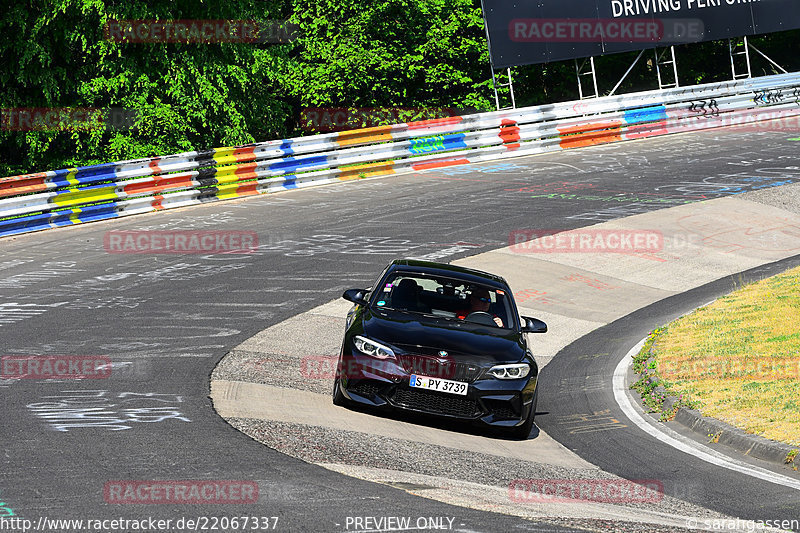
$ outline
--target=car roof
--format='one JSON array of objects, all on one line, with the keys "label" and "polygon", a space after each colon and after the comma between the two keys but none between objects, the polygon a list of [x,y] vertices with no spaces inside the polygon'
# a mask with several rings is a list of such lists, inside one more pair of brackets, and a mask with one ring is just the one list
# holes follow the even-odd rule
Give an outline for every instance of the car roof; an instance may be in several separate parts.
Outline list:
[{"label": "car roof", "polygon": [[388,268],[388,272],[395,272],[399,271],[412,273],[414,272],[432,275],[441,275],[475,283],[490,285],[502,289],[508,289],[508,283],[500,276],[478,270],[442,263],[411,259],[400,259],[392,262]]}]

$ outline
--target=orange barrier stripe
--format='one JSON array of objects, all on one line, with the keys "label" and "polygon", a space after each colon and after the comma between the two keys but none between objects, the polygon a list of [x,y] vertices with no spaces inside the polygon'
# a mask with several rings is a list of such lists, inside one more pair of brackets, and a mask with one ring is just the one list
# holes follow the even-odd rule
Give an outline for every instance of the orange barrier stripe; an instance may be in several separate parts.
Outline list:
[{"label": "orange barrier stripe", "polygon": [[370,143],[374,142],[387,141],[392,139],[391,132],[391,126],[376,126],[378,127],[367,128],[338,133],[335,142],[341,147],[364,143]]},{"label": "orange barrier stripe", "polygon": [[[234,175],[235,175],[237,179],[232,181],[233,182],[244,181],[252,179],[257,179],[258,177],[255,171],[251,171],[245,172],[241,172],[237,171]],[[217,176],[220,177],[222,176]]]},{"label": "orange barrier stripe", "polygon": [[621,128],[622,122],[616,122],[583,124],[575,126],[571,126],[557,129],[562,136],[560,143],[561,148],[573,148],[589,146],[622,140],[621,135]]},{"label": "orange barrier stripe", "polygon": [[46,191],[48,189],[45,183],[16,186],[12,184],[0,184],[0,197],[7,197],[25,193]]},{"label": "orange barrier stripe", "polygon": [[34,173],[30,174],[8,177],[4,178],[0,178],[0,197],[13,196],[17,194],[47,190],[46,181],[46,173]]},{"label": "orange barrier stripe", "polygon": [[40,179],[44,182],[44,180],[47,176],[47,174],[43,172],[38,173],[34,173],[22,175],[6,177],[0,177],[0,186],[6,183],[13,183],[21,181],[25,181],[29,180]]},{"label": "orange barrier stripe", "polygon": [[614,128],[619,128],[623,123],[619,121],[612,121],[610,122],[603,122],[583,124],[562,127],[558,128],[559,134],[564,135],[577,134],[589,132],[594,132]]},{"label": "orange barrier stripe", "polygon": [[251,183],[247,183],[239,186],[236,190],[237,194],[245,196],[246,195],[255,195],[259,194],[257,188],[259,184],[256,181]]}]

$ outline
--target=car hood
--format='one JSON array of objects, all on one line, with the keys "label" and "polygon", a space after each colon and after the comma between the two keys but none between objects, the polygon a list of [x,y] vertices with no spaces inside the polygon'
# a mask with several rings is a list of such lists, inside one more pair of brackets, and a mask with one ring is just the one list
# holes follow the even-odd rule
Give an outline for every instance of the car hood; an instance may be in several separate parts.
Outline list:
[{"label": "car hood", "polygon": [[408,354],[436,356],[439,351],[445,350],[454,360],[482,365],[504,362],[519,362],[524,356],[526,349],[522,334],[511,330],[483,326],[443,319],[431,318],[400,312],[384,311],[377,314],[367,310],[362,317],[362,324],[365,335],[377,341],[391,345]]}]

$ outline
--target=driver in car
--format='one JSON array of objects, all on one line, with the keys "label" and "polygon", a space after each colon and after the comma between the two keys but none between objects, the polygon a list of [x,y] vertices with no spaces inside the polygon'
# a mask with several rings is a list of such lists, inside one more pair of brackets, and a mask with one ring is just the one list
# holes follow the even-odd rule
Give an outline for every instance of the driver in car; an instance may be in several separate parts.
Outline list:
[{"label": "driver in car", "polygon": [[[460,310],[455,313],[458,319],[463,320],[470,314],[476,312],[481,312],[488,313],[490,308],[491,300],[489,293],[486,289],[476,289],[471,292],[469,299],[470,308],[466,310]],[[496,315],[492,315],[494,322],[500,327],[504,327],[502,319]]]}]

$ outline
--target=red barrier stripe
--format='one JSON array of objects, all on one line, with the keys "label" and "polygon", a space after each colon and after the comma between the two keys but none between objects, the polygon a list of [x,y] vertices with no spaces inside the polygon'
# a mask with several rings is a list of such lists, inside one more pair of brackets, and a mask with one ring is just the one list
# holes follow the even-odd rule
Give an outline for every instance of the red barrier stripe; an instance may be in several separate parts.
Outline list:
[{"label": "red barrier stripe", "polygon": [[448,117],[411,122],[406,123],[409,130],[420,129],[435,126],[443,126],[457,124],[463,121],[463,117],[459,116],[451,116],[453,117]]},{"label": "red barrier stripe", "polygon": [[150,162],[148,166],[152,170],[152,174],[160,174],[162,171],[159,165],[160,159],[162,158],[159,157],[155,158]]},{"label": "red barrier stripe", "polygon": [[130,184],[123,187],[123,191],[130,195],[135,195],[147,193],[152,193],[180,187],[194,187],[194,182],[191,175],[184,174],[179,176],[173,176],[166,178],[157,178],[152,181]]},{"label": "red barrier stripe", "polygon": [[520,141],[519,128],[516,121],[509,119],[502,119],[499,136],[508,150],[511,151],[518,149],[521,145],[516,141]]},{"label": "red barrier stripe", "polygon": [[258,164],[256,163],[245,164],[239,165],[236,169],[234,173],[236,175],[252,175],[252,177],[256,177],[253,174]]},{"label": "red barrier stripe", "polygon": [[252,146],[253,147],[247,147],[235,150],[232,154],[236,157],[236,161],[239,162],[254,161],[256,158],[254,151],[256,147]]},{"label": "red barrier stripe", "polygon": [[415,170],[425,170],[435,168],[439,168],[459,165],[472,163],[466,159],[459,159],[441,162],[443,161],[415,164],[411,167]]}]

